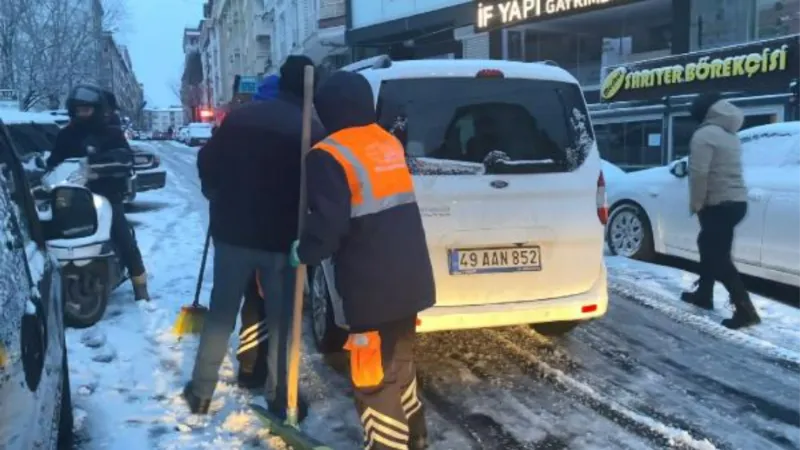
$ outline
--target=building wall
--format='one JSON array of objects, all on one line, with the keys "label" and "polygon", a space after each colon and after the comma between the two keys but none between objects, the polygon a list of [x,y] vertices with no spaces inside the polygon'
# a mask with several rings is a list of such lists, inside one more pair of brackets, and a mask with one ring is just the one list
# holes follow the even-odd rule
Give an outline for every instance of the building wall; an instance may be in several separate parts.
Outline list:
[{"label": "building wall", "polygon": [[127,117],[134,122],[139,119],[140,110],[144,102],[144,96],[142,86],[138,81],[135,75],[129,54],[126,47],[117,44],[112,34],[106,31],[103,38],[101,62],[100,66],[104,75],[101,82],[101,86],[115,94],[122,116]]},{"label": "building wall", "polygon": [[143,112],[146,131],[157,131],[166,132],[171,127],[176,130],[185,124],[183,108],[177,107],[170,108],[146,109]]}]

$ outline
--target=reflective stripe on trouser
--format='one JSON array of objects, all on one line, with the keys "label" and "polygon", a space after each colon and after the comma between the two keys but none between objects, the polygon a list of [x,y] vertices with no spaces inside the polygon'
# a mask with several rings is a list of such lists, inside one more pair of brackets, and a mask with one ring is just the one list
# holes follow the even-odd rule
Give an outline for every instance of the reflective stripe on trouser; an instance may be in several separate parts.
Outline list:
[{"label": "reflective stripe on trouser", "polygon": [[[412,183],[411,190],[407,192],[403,192],[379,198],[375,195],[371,179],[367,170],[356,156],[351,149],[332,138],[329,137],[320,142],[335,148],[338,152],[351,166],[354,170],[361,188],[363,201],[359,204],[353,204],[351,208],[351,217],[358,217],[376,213],[393,207],[409,203],[412,203],[416,201]],[[404,170],[408,170],[405,166],[405,160],[403,160]]]},{"label": "reflective stripe on trouser", "polygon": [[409,442],[413,438],[427,435],[423,406],[417,392],[417,385],[413,357],[413,348],[415,337],[415,317],[410,321],[406,320],[401,323],[378,329],[381,339],[381,359],[384,370],[383,380],[378,386],[368,387],[359,387],[354,385],[354,394],[356,407],[359,414],[364,432],[364,449],[369,450],[408,450]]},{"label": "reflective stripe on trouser", "polygon": [[240,373],[256,374],[260,377],[266,378],[266,364],[268,333],[268,323],[266,319],[266,305],[258,286],[256,273],[249,281],[244,296],[244,301],[240,313],[240,320],[241,326],[239,336],[239,345],[237,351],[237,358],[239,362],[239,369]]}]

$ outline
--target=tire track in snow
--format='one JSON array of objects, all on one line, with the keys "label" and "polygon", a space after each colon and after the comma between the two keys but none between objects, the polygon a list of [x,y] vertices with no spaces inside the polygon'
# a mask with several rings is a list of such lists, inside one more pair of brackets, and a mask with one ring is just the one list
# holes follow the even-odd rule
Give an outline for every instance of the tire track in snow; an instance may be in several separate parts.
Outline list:
[{"label": "tire track in snow", "polygon": [[676,300],[662,293],[644,289],[633,280],[608,274],[609,290],[620,297],[633,301],[650,309],[656,310],[678,322],[690,325],[708,335],[736,343],[741,346],[746,347],[766,357],[765,359],[781,367],[795,371],[800,370],[800,353],[779,346],[772,343],[741,332],[729,329],[708,318],[687,312],[673,305]]},{"label": "tire track in snow", "polygon": [[589,385],[570,376],[561,369],[555,368],[535,356],[501,333],[495,330],[485,330],[486,335],[499,344],[505,350],[509,358],[515,360],[526,368],[535,372],[539,377],[549,381],[591,408],[599,414],[639,435],[664,447],[687,450],[709,450],[722,449],[727,447],[718,447],[707,438],[694,437],[688,431],[668,425],[654,418],[632,410],[596,390]]}]

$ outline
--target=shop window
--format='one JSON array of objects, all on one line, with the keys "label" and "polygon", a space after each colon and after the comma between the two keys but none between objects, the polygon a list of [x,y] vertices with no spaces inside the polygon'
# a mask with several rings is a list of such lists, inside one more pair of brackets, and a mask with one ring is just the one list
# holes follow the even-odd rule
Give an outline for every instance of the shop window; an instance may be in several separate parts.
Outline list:
[{"label": "shop window", "polygon": [[602,158],[624,169],[638,169],[662,165],[662,120],[657,120],[636,121],[594,125],[598,148]]},{"label": "shop window", "polygon": [[756,0],[756,33],[758,39],[766,39],[784,36],[792,34],[800,33],[800,0]]}]

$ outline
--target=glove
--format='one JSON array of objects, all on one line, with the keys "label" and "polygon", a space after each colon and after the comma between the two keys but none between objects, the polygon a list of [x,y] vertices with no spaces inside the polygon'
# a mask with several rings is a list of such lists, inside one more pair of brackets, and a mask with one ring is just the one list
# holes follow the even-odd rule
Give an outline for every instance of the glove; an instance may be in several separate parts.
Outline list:
[{"label": "glove", "polygon": [[301,263],[297,252],[299,245],[299,240],[295,240],[292,244],[290,251],[289,258],[290,265],[294,268],[297,268]]}]

